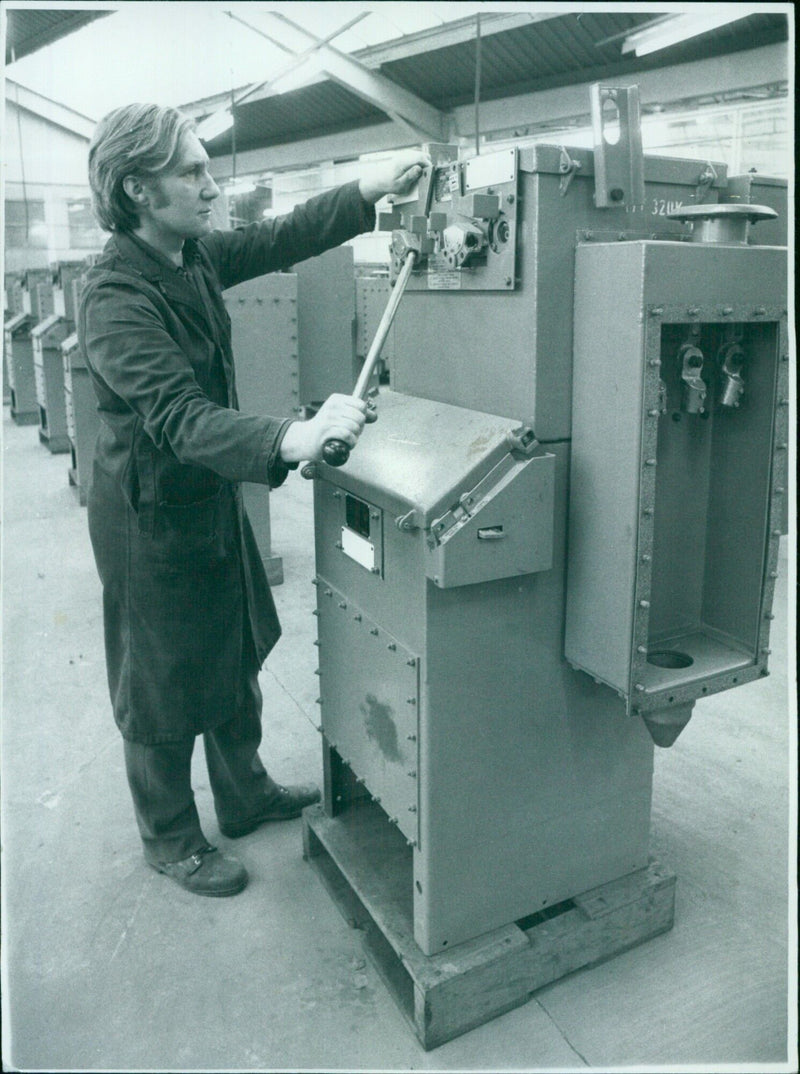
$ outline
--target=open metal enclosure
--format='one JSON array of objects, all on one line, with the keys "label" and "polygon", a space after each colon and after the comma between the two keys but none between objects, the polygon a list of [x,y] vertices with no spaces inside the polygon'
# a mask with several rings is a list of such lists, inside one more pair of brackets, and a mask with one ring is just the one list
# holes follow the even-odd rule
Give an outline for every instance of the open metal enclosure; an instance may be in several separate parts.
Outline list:
[{"label": "open metal enclosure", "polygon": [[[570,662],[619,691],[629,711],[643,714],[667,736],[686,722],[695,699],[767,674],[769,621],[777,562],[788,445],[788,355],[785,251],[780,248],[650,242],[587,246],[578,250],[575,299],[576,322],[569,572],[565,651]],[[614,281],[615,301],[609,302],[609,279]]]},{"label": "open metal enclosure", "polygon": [[[686,722],[697,699],[767,674],[768,632],[787,441],[786,250],[758,244],[758,218],[775,232],[774,210],[752,205],[742,180],[728,190],[724,165],[642,157],[634,136],[590,151],[543,145],[459,161],[454,146],[430,146],[433,163],[413,196],[398,202],[381,224],[392,231],[392,278],[414,251],[414,268],[394,322],[390,389],[379,393],[377,423],[367,427],[346,466],[314,466],[321,723],[326,780],[324,810],[345,843],[363,815],[373,844],[377,809],[398,875],[388,915],[408,914],[417,946],[431,957],[647,866],[654,744],[669,745]],[[617,91],[630,119],[637,103],[629,91]]]}]

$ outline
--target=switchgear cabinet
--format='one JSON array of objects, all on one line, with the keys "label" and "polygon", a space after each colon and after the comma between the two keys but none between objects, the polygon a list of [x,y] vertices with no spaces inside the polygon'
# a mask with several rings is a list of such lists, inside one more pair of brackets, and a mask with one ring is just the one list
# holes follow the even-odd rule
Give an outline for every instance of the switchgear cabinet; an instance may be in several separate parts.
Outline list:
[{"label": "switchgear cabinet", "polygon": [[[314,466],[320,721],[326,777],[323,811],[331,832],[374,832],[398,877],[389,897],[392,915],[406,915],[421,953],[434,957],[647,867],[654,747],[672,743],[702,698],[767,674],[769,626],[788,445],[786,249],[759,243],[759,220],[776,236],[781,186],[770,188],[778,209],[749,202],[747,184],[729,181],[724,164],[639,156],[631,138],[620,161],[604,143],[591,151],[542,145],[460,160],[455,146],[438,146],[415,194],[397,203],[383,225],[391,230],[392,275],[412,250],[415,265],[394,322],[390,387],[378,393],[378,414],[343,467]],[[371,886],[366,865],[357,884]]]}]

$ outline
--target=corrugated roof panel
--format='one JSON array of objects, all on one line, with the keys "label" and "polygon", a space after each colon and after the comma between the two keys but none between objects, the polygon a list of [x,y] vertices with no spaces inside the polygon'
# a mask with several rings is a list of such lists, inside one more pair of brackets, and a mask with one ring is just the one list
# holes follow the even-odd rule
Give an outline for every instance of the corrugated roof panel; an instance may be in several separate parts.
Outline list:
[{"label": "corrugated roof panel", "polygon": [[[621,52],[625,34],[652,22],[658,12],[603,12],[594,10],[567,14],[487,35],[481,39],[481,100],[491,100],[570,84],[630,76],[645,70],[692,61],[786,40],[789,33],[785,15],[770,13],[751,15],[723,28],[641,58]],[[237,112],[237,149],[299,140],[387,121],[385,113],[330,80],[294,92],[246,103]],[[475,98],[476,43],[474,39],[385,62],[378,72],[443,112],[468,103]],[[230,152],[230,137],[225,135],[208,147],[212,155]]]},{"label": "corrugated roof panel", "polygon": [[[385,115],[381,110],[350,93],[335,83],[325,82],[239,107],[236,113],[236,150],[244,150],[258,145],[282,143],[386,121]],[[230,152],[231,137],[229,133],[213,141],[213,155]]]},{"label": "corrugated roof panel", "polygon": [[11,63],[44,47],[53,43],[93,21],[111,14],[110,10],[88,10],[25,8],[15,8],[7,10],[7,31],[5,53],[6,64]]}]

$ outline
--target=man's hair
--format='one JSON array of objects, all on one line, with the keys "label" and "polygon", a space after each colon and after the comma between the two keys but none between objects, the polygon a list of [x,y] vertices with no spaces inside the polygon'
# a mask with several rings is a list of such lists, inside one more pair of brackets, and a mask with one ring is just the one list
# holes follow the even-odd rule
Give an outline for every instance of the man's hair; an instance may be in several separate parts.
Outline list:
[{"label": "man's hair", "polygon": [[149,104],[132,104],[112,111],[99,122],[89,147],[89,180],[93,198],[94,211],[101,228],[110,231],[132,231],[140,225],[140,217],[135,204],[124,190],[123,180],[130,176],[143,180],[152,179],[168,171],[177,157],[182,136],[195,127],[194,121],[173,108]]}]

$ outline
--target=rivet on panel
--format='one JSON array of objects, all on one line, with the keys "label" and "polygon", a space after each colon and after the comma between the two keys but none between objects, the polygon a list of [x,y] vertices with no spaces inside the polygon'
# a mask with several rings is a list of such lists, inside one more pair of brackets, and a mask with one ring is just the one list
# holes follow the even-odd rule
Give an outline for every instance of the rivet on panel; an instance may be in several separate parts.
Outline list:
[{"label": "rivet on panel", "polygon": [[343,601],[338,603],[338,607],[341,609],[346,609],[347,607],[347,603]]},{"label": "rivet on panel", "polygon": [[379,632],[377,628],[370,628],[370,633],[375,636],[377,636]]},{"label": "rivet on panel", "polygon": [[408,807],[408,811],[411,813],[416,813],[417,811],[417,807],[413,805]]},{"label": "rivet on panel", "polygon": [[396,651],[397,647],[398,646],[394,643],[389,643],[386,648],[390,651]]},{"label": "rivet on panel", "polygon": [[362,620],[362,615],[360,614],[355,614],[353,617],[354,621],[359,622],[363,621]]},{"label": "rivet on panel", "polygon": [[650,602],[644,599],[639,601],[639,606],[643,608],[649,608],[650,606]]},{"label": "rivet on panel", "polygon": [[644,684],[639,683],[635,683],[635,690],[638,692],[644,692],[645,688]]},{"label": "rivet on panel", "polygon": [[650,359],[648,364],[652,367],[659,367],[661,364],[661,360],[659,359]]}]

